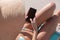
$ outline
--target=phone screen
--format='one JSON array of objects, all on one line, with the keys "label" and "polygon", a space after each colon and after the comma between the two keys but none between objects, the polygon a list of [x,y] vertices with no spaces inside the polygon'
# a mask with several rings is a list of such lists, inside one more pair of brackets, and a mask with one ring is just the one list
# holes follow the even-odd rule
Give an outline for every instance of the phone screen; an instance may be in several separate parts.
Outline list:
[{"label": "phone screen", "polygon": [[36,10],[37,9],[31,8],[30,8],[27,14],[28,18],[26,18],[26,21],[30,23],[31,23],[30,20],[31,17],[32,21],[35,16]]}]

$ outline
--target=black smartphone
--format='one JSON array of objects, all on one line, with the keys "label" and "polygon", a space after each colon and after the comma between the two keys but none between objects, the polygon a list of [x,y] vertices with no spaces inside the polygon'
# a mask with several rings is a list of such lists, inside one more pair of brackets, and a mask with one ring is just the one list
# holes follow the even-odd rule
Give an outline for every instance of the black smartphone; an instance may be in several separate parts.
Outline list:
[{"label": "black smartphone", "polygon": [[27,14],[28,17],[26,19],[27,22],[31,23],[30,20],[31,17],[32,21],[35,16],[35,14],[37,10],[33,8],[30,8]]}]

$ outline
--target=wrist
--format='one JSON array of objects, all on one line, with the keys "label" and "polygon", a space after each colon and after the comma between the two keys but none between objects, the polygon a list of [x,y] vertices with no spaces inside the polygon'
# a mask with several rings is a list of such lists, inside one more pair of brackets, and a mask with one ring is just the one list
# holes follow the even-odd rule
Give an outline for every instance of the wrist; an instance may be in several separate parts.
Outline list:
[{"label": "wrist", "polygon": [[39,32],[35,30],[34,29],[34,33],[38,34],[37,33]]}]

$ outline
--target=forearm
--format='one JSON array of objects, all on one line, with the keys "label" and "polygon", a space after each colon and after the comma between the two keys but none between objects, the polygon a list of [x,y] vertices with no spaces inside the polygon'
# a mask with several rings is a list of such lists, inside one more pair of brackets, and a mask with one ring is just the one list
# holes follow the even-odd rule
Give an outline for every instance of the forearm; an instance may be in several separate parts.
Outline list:
[{"label": "forearm", "polygon": [[34,31],[33,35],[32,40],[37,40],[37,31],[34,30]]}]

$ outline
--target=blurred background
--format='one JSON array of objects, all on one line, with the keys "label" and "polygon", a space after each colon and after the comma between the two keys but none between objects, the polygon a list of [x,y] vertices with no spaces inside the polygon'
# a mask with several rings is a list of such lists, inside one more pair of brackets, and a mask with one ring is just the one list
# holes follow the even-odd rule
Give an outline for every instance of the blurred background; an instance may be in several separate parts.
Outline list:
[{"label": "blurred background", "polygon": [[56,6],[55,12],[59,10],[60,10],[60,0],[23,0],[25,4],[25,7],[26,13],[30,7],[32,7],[36,9],[38,10],[36,11],[38,11],[46,5],[51,2],[53,2],[57,5]]}]

